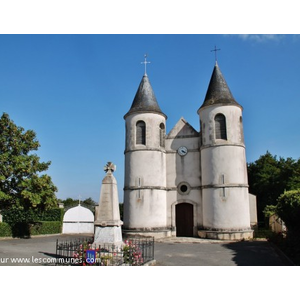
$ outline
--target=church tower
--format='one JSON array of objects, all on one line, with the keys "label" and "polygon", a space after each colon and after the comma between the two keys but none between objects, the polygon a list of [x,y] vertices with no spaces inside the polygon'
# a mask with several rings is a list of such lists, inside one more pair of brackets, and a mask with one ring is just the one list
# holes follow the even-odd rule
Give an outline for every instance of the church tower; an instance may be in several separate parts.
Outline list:
[{"label": "church tower", "polygon": [[145,72],[137,91],[130,109],[124,117],[126,124],[125,168],[124,193],[124,219],[123,232],[126,234],[133,234],[162,236],[167,235],[168,230],[167,228],[166,166],[165,135],[166,121],[166,116],[161,110],[158,104],[153,90],[146,72]]},{"label": "church tower", "polygon": [[200,237],[223,239],[246,239],[252,237],[252,231],[250,227],[249,197],[245,150],[243,133],[242,108],[235,100],[216,62],[204,101],[198,112],[200,119],[201,136],[200,145],[202,184],[201,182],[202,198],[202,205],[203,225],[198,232]]}]

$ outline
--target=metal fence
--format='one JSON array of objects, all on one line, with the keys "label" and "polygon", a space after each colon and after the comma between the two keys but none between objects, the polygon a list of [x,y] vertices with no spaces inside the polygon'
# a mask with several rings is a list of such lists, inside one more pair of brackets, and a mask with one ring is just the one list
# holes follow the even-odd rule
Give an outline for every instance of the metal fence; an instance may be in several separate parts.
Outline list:
[{"label": "metal fence", "polygon": [[80,239],[69,241],[56,242],[56,265],[67,265],[82,266],[86,265],[97,266],[140,266],[154,259],[154,238],[137,238],[124,240],[123,246],[118,247],[111,244],[95,245],[92,238],[88,239]]}]

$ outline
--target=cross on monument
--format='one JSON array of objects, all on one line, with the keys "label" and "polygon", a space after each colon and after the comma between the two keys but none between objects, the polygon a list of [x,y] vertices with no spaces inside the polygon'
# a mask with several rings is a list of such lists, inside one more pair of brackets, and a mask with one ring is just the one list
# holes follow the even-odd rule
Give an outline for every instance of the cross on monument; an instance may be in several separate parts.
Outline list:
[{"label": "cross on monument", "polygon": [[112,162],[108,162],[104,167],[104,171],[109,174],[113,173],[116,169],[116,164],[115,166]]},{"label": "cross on monument", "polygon": [[146,70],[147,63],[148,64],[152,63],[148,61],[147,60],[147,54],[145,54],[144,57],[144,62],[142,62],[140,63],[145,65],[145,71],[144,75],[147,75]]},{"label": "cross on monument", "polygon": [[211,49],[211,52],[215,52],[215,60],[217,63],[217,51],[220,51],[222,49],[217,49],[215,45],[215,47],[212,51]]}]

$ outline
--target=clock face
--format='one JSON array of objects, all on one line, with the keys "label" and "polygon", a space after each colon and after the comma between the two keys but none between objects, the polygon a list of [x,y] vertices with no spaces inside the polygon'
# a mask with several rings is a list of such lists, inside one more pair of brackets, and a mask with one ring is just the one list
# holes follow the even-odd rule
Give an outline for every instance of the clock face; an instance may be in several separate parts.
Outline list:
[{"label": "clock face", "polygon": [[183,146],[182,146],[178,148],[178,154],[181,156],[185,156],[188,152],[187,148]]}]

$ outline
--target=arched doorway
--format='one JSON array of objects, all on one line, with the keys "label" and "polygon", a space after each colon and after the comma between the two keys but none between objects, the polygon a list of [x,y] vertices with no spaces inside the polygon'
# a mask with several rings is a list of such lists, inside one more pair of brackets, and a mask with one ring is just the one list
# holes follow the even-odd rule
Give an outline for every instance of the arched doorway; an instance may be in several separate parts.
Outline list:
[{"label": "arched doorway", "polygon": [[193,229],[194,225],[193,218],[193,205],[188,203],[181,203],[176,205],[176,212],[175,210],[176,218],[176,236],[180,236],[191,237],[193,236]]}]

